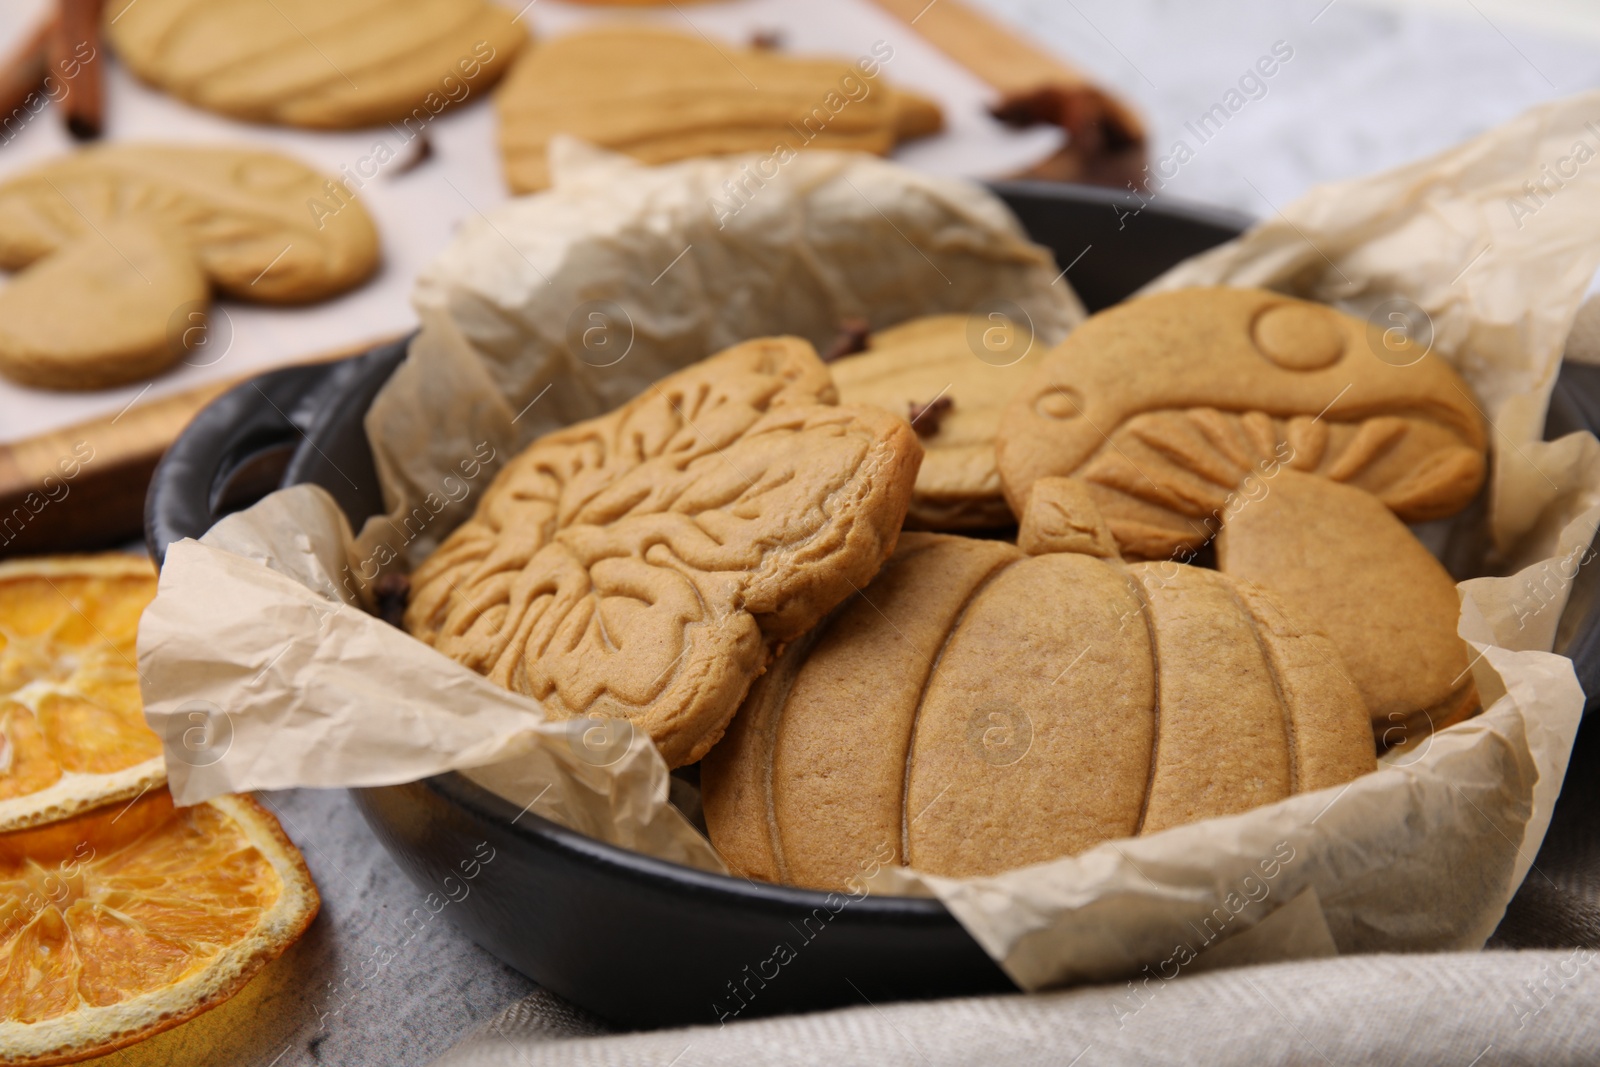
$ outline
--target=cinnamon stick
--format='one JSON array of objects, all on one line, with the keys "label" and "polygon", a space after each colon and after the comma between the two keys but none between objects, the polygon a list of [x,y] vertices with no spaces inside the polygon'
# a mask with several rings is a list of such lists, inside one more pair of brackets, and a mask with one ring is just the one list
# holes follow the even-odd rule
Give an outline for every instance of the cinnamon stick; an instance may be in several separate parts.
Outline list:
[{"label": "cinnamon stick", "polygon": [[104,0],[59,0],[57,31],[51,38],[50,59],[53,76],[62,79],[68,89],[60,103],[63,121],[70,135],[79,141],[98,138],[102,132],[104,110],[102,45],[99,32]]}]

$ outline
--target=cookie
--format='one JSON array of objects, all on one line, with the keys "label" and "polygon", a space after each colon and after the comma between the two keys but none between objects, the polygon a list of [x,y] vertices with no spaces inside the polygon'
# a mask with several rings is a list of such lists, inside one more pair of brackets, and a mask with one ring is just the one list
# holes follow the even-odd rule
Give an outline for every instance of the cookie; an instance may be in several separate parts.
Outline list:
[{"label": "cookie", "polygon": [[[734,871],[749,877],[816,888],[845,889],[867,859],[886,855],[927,873],[956,877],[981,876],[1080,852],[1104,841],[1149,833],[1345,782],[1375,767],[1367,713],[1328,640],[1293,622],[1261,591],[1217,572],[1169,563],[1134,564],[1067,551],[1032,555],[1002,542],[909,532],[874,582],[780,656],[754,687],[726,736],[701,765],[704,808],[710,838]],[[1056,491],[1051,515],[1023,523],[1047,543],[1097,529],[1087,497],[1069,483]]]},{"label": "cookie", "polygon": [[920,415],[914,425],[926,451],[907,518],[908,529],[955,530],[1005,527],[1015,521],[1002,493],[994,458],[994,440],[1003,407],[1029,375],[1042,353],[1024,350],[1019,356],[1006,351],[991,355],[974,340],[992,325],[965,315],[939,315],[917,319],[870,335],[867,350],[829,364],[843,403],[875,405],[907,417],[935,401],[948,402],[948,410]]},{"label": "cookie", "polygon": [[650,734],[672,767],[696,761],[715,743],[776,646],[800,636],[843,599],[867,584],[894,548],[922,451],[906,421],[873,408],[840,406],[827,370],[806,342],[791,337],[747,341],[662,380],[617,410],[539,439],[506,464],[472,516],[415,571],[404,623],[411,634],[502,685],[537,699],[553,719],[595,714],[628,720]]},{"label": "cookie", "polygon": [[513,11],[486,0],[109,0],[103,30],[120,59],[141,79],[200,107],[249,121],[338,130],[392,122],[418,128],[444,109],[491,88],[528,36]]},{"label": "cookie", "polygon": [[518,62],[496,94],[501,146],[508,182],[515,193],[535,192],[550,185],[546,151],[555,134],[569,134],[653,165],[695,156],[755,152],[772,155],[774,168],[800,148],[826,148],[887,154],[897,141],[938,131],[943,121],[936,103],[884,84],[879,60],[866,57],[855,65],[843,60],[799,58],[645,26],[616,25],[575,32],[542,44]]},{"label": "cookie", "polygon": [[0,266],[11,271],[26,267],[72,241],[122,221],[145,222],[188,244],[212,286],[228,296],[260,303],[298,303],[324,299],[359,284],[372,274],[378,263],[378,240],[370,215],[350,194],[335,195],[336,182],[281,154],[253,149],[223,149],[154,144],[115,144],[88,149],[54,160],[0,183]]},{"label": "cookie", "polygon": [[171,343],[171,318],[177,310],[205,301],[210,287],[186,244],[163,230],[135,222],[122,222],[75,239],[0,290],[0,373],[23,385],[56,389],[99,389],[122,384],[158,374],[184,353],[183,345]]},{"label": "cookie", "polygon": [[1453,721],[1477,706],[1465,648],[1455,635],[1459,609],[1452,581],[1402,524],[1451,516],[1475,497],[1485,477],[1485,424],[1464,381],[1442,360],[1410,345],[1369,339],[1369,324],[1328,307],[1254,289],[1190,289],[1134,300],[1093,317],[1047,355],[1004,412],[997,440],[997,461],[1007,499],[1017,509],[1040,477],[1068,475],[1085,482],[1125,555],[1138,558],[1186,557],[1218,536],[1219,566],[1264,585],[1293,612],[1325,630],[1338,648],[1373,715],[1374,731],[1394,744],[1396,723],[1415,728]]},{"label": "cookie", "polygon": [[1216,542],[1217,564],[1226,573],[1270,588],[1281,604],[1308,618],[1333,641],[1363,693],[1379,740],[1388,748],[1408,744],[1470,715],[1478,706],[1467,647],[1455,631],[1461,606],[1454,579],[1394,514],[1369,492],[1287,468],[1276,474],[1260,499],[1238,509],[1224,524]]}]

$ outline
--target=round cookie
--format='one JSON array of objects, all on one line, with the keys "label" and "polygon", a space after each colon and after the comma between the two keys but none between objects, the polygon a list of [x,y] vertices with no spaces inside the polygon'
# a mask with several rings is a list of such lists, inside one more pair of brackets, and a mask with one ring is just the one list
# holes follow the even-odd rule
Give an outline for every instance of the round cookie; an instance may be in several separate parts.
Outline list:
[{"label": "round cookie", "polygon": [[104,31],[119,57],[142,79],[200,107],[252,121],[332,129],[401,122],[420,127],[445,108],[491,88],[528,37],[512,11],[487,0],[111,0],[106,5]]},{"label": "round cookie", "polygon": [[437,650],[540,703],[553,719],[595,714],[626,719],[650,734],[671,767],[695,762],[715,743],[777,646],[801,635],[846,597],[867,584],[893,549],[911,493],[922,449],[904,420],[869,407],[838,406],[827,369],[803,339],[771,338],[745,342],[664,379],[618,410],[541,438],[507,463],[476,509],[413,574],[404,627]]},{"label": "round cookie", "polygon": [[185,242],[159,229],[136,222],[122,222],[74,240],[0,289],[0,373],[23,385],[57,389],[98,389],[125,383],[158,374],[184,353],[183,345],[170,336],[172,314],[180,308],[204,306],[210,287]]},{"label": "round cookie", "polygon": [[1221,569],[1258,583],[1333,639],[1372,713],[1374,732],[1396,745],[1467,715],[1478,705],[1466,648],[1455,635],[1459,605],[1451,577],[1402,524],[1451,516],[1475,497],[1485,477],[1486,432],[1467,386],[1447,363],[1405,343],[1394,349],[1370,343],[1367,323],[1325,306],[1257,289],[1186,289],[1132,301],[1095,315],[1048,353],[1002,416],[996,457],[1007,499],[1017,508],[1041,477],[1070,476],[1085,483],[1124,553],[1135,558],[1186,558],[1216,537]]},{"label": "round cookie", "polygon": [[1001,542],[910,532],[873,583],[780,657],[754,687],[727,735],[701,765],[704,809],[711,840],[735,872],[767,881],[844,890],[866,859],[888,855],[923,872],[953,877],[981,876],[1080,852],[1109,839],[1146,834],[1346,782],[1376,766],[1366,711],[1327,640],[1294,623],[1261,591],[1213,571],[1173,564],[1137,564],[1054,547],[1109,545],[1109,538],[1080,485],[1055,479],[1035,494],[1051,501],[1024,516],[1024,541],[1049,550],[1035,556]]},{"label": "round cookie", "polygon": [[378,266],[378,243],[373,221],[358,201],[335,193],[336,183],[291,158],[262,150],[205,148],[155,144],[117,144],[91,148],[54,160],[0,183],[0,268],[22,269],[74,240],[128,220],[151,225],[188,244],[212,285],[229,296],[260,303],[298,303],[324,299],[364,281]]},{"label": "round cookie", "polygon": [[576,31],[543,43],[517,63],[496,95],[501,147],[508,183],[514,193],[534,192],[549,186],[547,150],[554,135],[569,134],[653,165],[696,156],[759,152],[784,162],[784,153],[806,148],[864,151],[886,156],[897,141],[937,132],[943,116],[933,101],[884,85],[880,66],[872,78],[847,61],[797,57],[713,42],[705,38],[647,26],[623,24]]},{"label": "round cookie", "polygon": [[997,356],[991,361],[978,357],[968,335],[984,326],[966,315],[925,316],[870,335],[867,350],[830,364],[843,403],[875,405],[902,416],[937,399],[950,403],[941,415],[925,414],[914,424],[926,452],[907,517],[908,528],[934,530],[982,529],[1009,526],[1015,520],[1004,498],[994,459],[994,442],[1002,409],[1019,386],[1026,381],[1042,353],[1026,351],[1020,356]]}]

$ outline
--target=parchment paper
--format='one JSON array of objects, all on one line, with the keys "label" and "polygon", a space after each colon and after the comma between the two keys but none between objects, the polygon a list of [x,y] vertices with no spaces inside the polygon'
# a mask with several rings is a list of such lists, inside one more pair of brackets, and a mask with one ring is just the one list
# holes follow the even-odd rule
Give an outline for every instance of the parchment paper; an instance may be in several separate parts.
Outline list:
[{"label": "parchment paper", "polygon": [[[885,869],[870,884],[873,892],[935,893],[1024,989],[1125,975],[1159,983],[1194,967],[1337,952],[1472,948],[1482,944],[1533,861],[1559,790],[1584,700],[1568,660],[1551,652],[1569,588],[1600,522],[1600,444],[1586,434],[1543,445],[1536,434],[1561,344],[1600,253],[1600,164],[1581,169],[1533,215],[1508,219],[1507,192],[1600,137],[1583,124],[1600,116],[1600,93],[1538,110],[1451,153],[1375,178],[1320,189],[1236,243],[1180,267],[1158,285],[1228,283],[1276,286],[1363,310],[1403,296],[1435,315],[1435,348],[1460,368],[1496,424],[1492,522],[1500,555],[1477,563],[1519,571],[1464,582],[1461,632],[1477,651],[1472,669],[1488,710],[1348,785],[986,879],[950,880]],[[622,376],[563,385],[558,347],[533,340],[545,315],[522,316],[558,284],[626,295],[679,329],[674,339],[716,337],[701,307],[655,299],[646,270],[695,240],[673,226],[694,225],[684,192],[640,194],[662,179],[605,166],[582,171],[605,191],[598,201],[641,223],[634,261],[597,242],[592,258],[544,261],[537,235],[482,226],[462,239],[475,253],[419,287],[426,332],[367,420],[397,526],[371,524],[353,549],[316,489],[279,493],[195,543],[175,545],[140,633],[147,713],[164,735],[180,801],[228,789],[392,780],[555,747],[533,704],[500,692],[351,607],[363,594],[362,565],[416,513],[415,502],[467,484],[391,554],[398,560],[421,553],[473,502],[468,456],[487,468],[534,431],[531,412],[553,421],[609,400]],[[898,248],[907,273],[981,263],[970,234],[998,236],[980,212],[952,210],[954,191],[907,179],[893,200],[894,168],[883,163],[816,163],[875,170],[873,208],[900,211],[916,241],[883,239],[874,252]],[[641,755],[638,774],[609,774],[603,787],[563,784],[563,796],[607,795],[610,809],[676,828],[659,775]],[[175,737],[184,700],[210,699],[233,721],[233,749],[197,772]],[[593,832],[652,850],[663,845],[619,818]],[[811,210],[827,214],[856,194],[823,176]],[[1042,263],[1020,271],[1019,303],[1053,273]],[[660,365],[629,368],[652,377],[694,349],[658,348]],[[552,818],[599,820],[604,805],[575,803]],[[559,219],[526,206],[517,226],[555,226]],[[552,753],[539,772],[560,777],[574,768]],[[507,793],[517,799],[542,783],[529,771]],[[686,290],[684,300],[722,292],[716,279]],[[597,264],[595,289],[573,282]],[[843,299],[813,305],[831,317]],[[921,313],[908,296],[897,314]],[[929,232],[963,239],[928,243]],[[670,847],[694,852],[683,834]]]},{"label": "parchment paper", "polygon": [[[573,143],[564,146],[552,191],[515,201],[471,224],[417,285],[424,330],[367,415],[390,516],[371,519],[358,541],[330,496],[311,485],[282,490],[168,551],[156,597],[141,619],[139,648],[146,716],[166,743],[169,784],[179,804],[248,789],[389,784],[459,769],[517,804],[601,839],[707,869],[726,869],[704,838],[669,802],[667,769],[647,737],[611,719],[545,723],[537,702],[509,693],[368,613],[378,575],[418,561],[472,509],[503,459],[539,433],[609,409],[667,373],[748,336],[792,332],[826,345],[845,315],[864,314],[876,324],[1006,298],[1046,344],[1062,337],[1083,311],[1046,250],[1030,243],[1003,204],[977,185],[925,176],[871,157],[812,152],[790,161],[731,218],[711,205],[750,161],[740,157],[650,168]],[[600,305],[629,330],[586,348],[587,309]]]}]

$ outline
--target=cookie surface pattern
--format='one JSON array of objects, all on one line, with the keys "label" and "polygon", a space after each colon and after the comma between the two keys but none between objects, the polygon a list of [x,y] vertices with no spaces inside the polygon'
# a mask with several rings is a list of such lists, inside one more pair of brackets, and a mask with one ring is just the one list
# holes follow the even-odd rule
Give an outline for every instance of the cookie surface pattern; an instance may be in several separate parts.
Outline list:
[{"label": "cookie surface pattern", "polygon": [[662,380],[616,411],[539,439],[507,464],[469,520],[415,571],[405,623],[411,634],[514,691],[534,697],[557,719],[595,713],[628,719],[647,731],[673,767],[695,761],[717,740],[776,644],[798,637],[843,599],[867,584],[895,546],[922,451],[906,422],[875,409],[839,406],[827,371],[804,340],[774,338],[744,343]]},{"label": "cookie surface pattern", "polygon": [[868,350],[830,364],[843,403],[873,404],[904,417],[911,406],[945,398],[952,403],[947,413],[916,426],[926,452],[907,520],[910,528],[933,530],[980,529],[1009,526],[1014,520],[1003,495],[994,459],[994,443],[1001,413],[1013,393],[1026,381],[1042,353],[1025,350],[1019,357],[1005,353],[981,359],[972,338],[989,325],[961,314],[922,317],[870,335]]},{"label": "cookie surface pattern", "polygon": [[1373,336],[1367,323],[1330,308],[1257,289],[1185,289],[1131,301],[1093,317],[1049,353],[1006,409],[998,436],[998,463],[1007,499],[1018,508],[1042,479],[1069,476],[1085,484],[1126,556],[1181,559],[1215,539],[1220,569],[1258,583],[1333,640],[1371,712],[1374,734],[1388,744],[1410,743],[1477,710],[1467,648],[1456,635],[1459,604],[1452,579],[1403,524],[1447,517],[1469,504],[1483,483],[1486,467],[1485,425],[1466,384],[1446,362],[1411,344]]},{"label": "cookie surface pattern", "polygon": [[87,149],[24,172],[0,184],[0,268],[20,270],[80,238],[124,222],[144,223],[188,244],[210,282],[223,293],[257,303],[295,303],[326,298],[362,282],[377,268],[378,238],[371,219],[359,202],[347,201],[321,218],[308,209],[308,200],[328,201],[327,178],[291,158],[269,151],[153,144],[115,144]]},{"label": "cookie surface pattern", "polygon": [[140,78],[198,106],[247,120],[319,128],[346,128],[412,119],[423,124],[444,108],[490,88],[527,38],[525,23],[515,22],[515,12],[484,0],[108,0],[104,31],[119,56]]},{"label": "cookie surface pattern", "polygon": [[1135,300],[1096,315],[1048,353],[1003,413],[996,451],[1004,490],[1013,510],[1020,512],[1035,479],[1070,474],[1087,482],[1125,552],[1139,558],[1163,558],[1210,541],[1232,494],[1248,477],[1281,465],[1366,489],[1408,523],[1449,516],[1472,499],[1484,479],[1486,438],[1483,421],[1461,377],[1441,359],[1409,348],[1380,360],[1369,343],[1365,322],[1322,306],[1254,289],[1189,289]]},{"label": "cookie surface pattern", "polygon": [[984,875],[1080,852],[1106,840],[1148,833],[1348,781],[1376,765],[1366,711],[1327,640],[1291,623],[1261,592],[1210,570],[1164,564],[1132,565],[1068,552],[1028,556],[1012,545],[945,535],[909,533],[876,580],[805,639],[789,647],[755,686],[725,738],[701,764],[705,812],[712,841],[737,873],[776,882],[841,890],[869,859],[888,853],[921,871],[957,877]]}]

